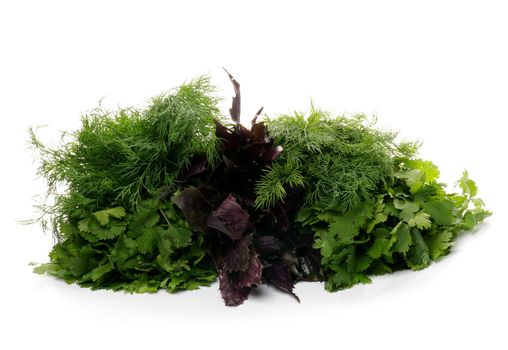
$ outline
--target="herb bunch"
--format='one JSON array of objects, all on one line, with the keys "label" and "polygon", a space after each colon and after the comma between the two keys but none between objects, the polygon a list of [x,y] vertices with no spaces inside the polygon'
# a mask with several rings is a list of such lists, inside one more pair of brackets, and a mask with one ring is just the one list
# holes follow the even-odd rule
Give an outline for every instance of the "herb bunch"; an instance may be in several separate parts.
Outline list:
[{"label": "herb bunch", "polygon": [[302,186],[306,188],[305,205],[313,205],[345,211],[357,208],[362,201],[373,200],[374,193],[382,186],[387,184],[393,176],[397,157],[410,157],[416,151],[416,145],[411,143],[397,144],[395,140],[397,134],[393,132],[385,132],[375,128],[375,120],[369,122],[365,115],[341,116],[334,116],[313,106],[307,115],[297,112],[293,115],[283,115],[267,120],[271,136],[285,149],[277,163],[266,169],[257,186],[257,207],[268,207],[285,198],[285,187]]},{"label": "herb bunch", "polygon": [[192,232],[183,216],[171,202],[159,200],[161,191],[176,191],[179,187],[178,175],[188,167],[194,157],[203,156],[212,164],[218,161],[218,141],[214,132],[214,122],[219,116],[217,105],[218,99],[212,96],[213,89],[207,77],[200,77],[168,93],[152,99],[146,109],[123,109],[113,113],[98,108],[82,118],[82,126],[77,132],[62,135],[68,141],[56,148],[46,147],[30,129],[31,143],[39,155],[40,163],[38,174],[46,178],[48,185],[47,196],[53,203],[40,205],[41,215],[39,220],[44,228],[51,228],[58,242],[50,254],[50,262],[36,267],[38,273],[48,272],[65,280],[89,287],[119,289],[131,292],[141,292],[165,289],[171,292],[180,289],[195,289],[198,285],[209,285],[217,277],[211,260],[205,253],[203,237]]},{"label": "herb bunch", "polygon": [[48,273],[80,286],[137,292],[174,291],[208,285],[218,277],[219,288],[226,305],[239,305],[247,299],[253,287],[266,283],[297,298],[293,291],[295,283],[302,280],[324,281],[326,290],[334,291],[369,282],[371,276],[407,269],[419,270],[449,253],[455,239],[460,233],[474,228],[491,214],[477,196],[476,185],[465,171],[458,183],[459,193],[449,193],[439,181],[439,170],[434,164],[417,158],[418,143],[396,142],[397,134],[379,129],[363,115],[334,116],[313,106],[308,114],[301,113],[261,119],[262,108],[256,113],[249,129],[240,124],[241,95],[239,83],[228,73],[235,92],[230,112],[232,123],[221,118],[213,88],[206,76],[196,79],[152,100],[146,109],[123,109],[112,113],[98,108],[82,118],[81,130],[65,135],[68,141],[55,148],[47,147],[30,131],[32,144],[40,156],[39,174],[48,180],[48,197],[54,202],[40,205],[42,228],[51,227],[57,241],[50,254],[50,262],[34,267],[37,273]]},{"label": "herb bunch", "polygon": [[30,130],[31,144],[38,151],[40,162],[38,174],[47,179],[48,187],[47,195],[54,198],[54,206],[41,206],[44,221],[48,219],[56,236],[60,236],[61,225],[70,220],[73,224],[87,213],[114,206],[136,207],[143,199],[157,197],[162,187],[174,192],[178,187],[178,174],[188,167],[194,157],[203,155],[212,164],[218,160],[218,140],[214,134],[215,127],[214,122],[220,115],[217,107],[218,99],[212,96],[214,89],[210,84],[208,77],[200,77],[170,92],[153,98],[146,109],[130,108],[112,112],[98,108],[83,116],[81,128],[72,134],[64,133],[63,137],[67,142],[56,148],[51,148],[43,144],[36,136],[34,131]]}]

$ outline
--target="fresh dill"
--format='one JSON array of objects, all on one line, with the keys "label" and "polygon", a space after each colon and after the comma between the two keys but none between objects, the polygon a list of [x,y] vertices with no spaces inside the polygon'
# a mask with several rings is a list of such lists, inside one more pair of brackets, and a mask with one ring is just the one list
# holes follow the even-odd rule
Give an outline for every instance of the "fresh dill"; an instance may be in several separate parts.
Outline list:
[{"label": "fresh dill", "polygon": [[[200,77],[167,93],[153,98],[146,109],[122,109],[112,112],[98,108],[83,116],[81,128],[70,135],[72,139],[57,148],[46,147],[37,137],[34,130],[30,129],[31,143],[39,155],[40,163],[38,174],[48,180],[48,197],[54,197],[54,204],[44,205],[40,207],[50,218],[55,234],[59,235],[61,222],[79,220],[86,213],[113,206],[136,207],[141,201],[158,195],[162,188],[171,191],[176,191],[178,174],[188,166],[193,158],[204,154],[211,165],[217,163],[219,141],[215,135],[215,127],[214,120],[219,119],[218,98],[213,97],[214,87],[210,85],[209,77]],[[58,191],[63,187],[65,191]]]},{"label": "fresh dill", "polygon": [[369,121],[364,114],[349,116],[334,116],[313,106],[308,114],[296,112],[292,115],[282,115],[266,121],[271,135],[277,144],[281,145],[284,151],[272,167],[266,170],[257,185],[257,206],[261,208],[269,207],[285,197],[285,187],[305,186],[305,205],[318,205],[325,208],[333,208],[346,211],[357,207],[362,201],[373,200],[373,193],[393,178],[394,161],[401,155],[409,156],[415,148],[404,143],[400,145],[395,142],[396,133],[384,131],[375,128],[375,120]]}]

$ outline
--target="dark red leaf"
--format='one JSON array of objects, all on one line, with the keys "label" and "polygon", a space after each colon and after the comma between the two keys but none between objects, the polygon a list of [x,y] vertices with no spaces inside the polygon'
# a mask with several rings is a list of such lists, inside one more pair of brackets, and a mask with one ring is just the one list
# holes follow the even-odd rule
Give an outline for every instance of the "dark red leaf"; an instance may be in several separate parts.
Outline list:
[{"label": "dark red leaf", "polygon": [[240,85],[228,71],[224,68],[224,69],[228,75],[233,85],[235,93],[235,95],[233,98],[232,106],[229,111],[230,111],[230,115],[233,121],[235,121],[238,125],[240,122],[241,104]]},{"label": "dark red leaf", "polygon": [[211,210],[211,206],[201,192],[195,188],[190,187],[182,191],[171,199],[182,211],[186,218],[188,223],[192,229],[204,231],[207,226],[207,218],[209,217]]},{"label": "dark red leaf", "polygon": [[252,125],[256,124],[257,119],[262,112],[264,108],[265,107],[261,107],[255,115],[251,122]]},{"label": "dark red leaf", "polygon": [[229,236],[233,240],[241,239],[245,234],[253,228],[253,225],[250,219],[250,215],[244,210],[241,207],[237,202],[234,196],[230,194],[219,206],[218,208],[212,211],[207,221],[207,225]]},{"label": "dark red leaf", "polygon": [[262,254],[270,254],[276,252],[280,250],[282,246],[282,242],[280,240],[273,236],[257,236],[254,240],[254,244],[256,248],[256,250],[260,252]]},{"label": "dark red leaf", "polygon": [[226,250],[224,257],[224,267],[229,271],[245,271],[249,268],[250,258],[250,251],[249,247],[251,244],[251,236],[246,236],[234,242],[234,244]]},{"label": "dark red leaf", "polygon": [[216,136],[219,138],[226,140],[232,135],[232,131],[226,127],[221,123],[217,120],[214,120],[214,122],[216,126]]},{"label": "dark red leaf", "polygon": [[241,144],[241,140],[238,134],[224,126],[219,121],[215,120],[216,128],[216,136],[222,140],[222,148],[223,152],[229,152],[238,148]]},{"label": "dark red leaf", "polygon": [[222,140],[222,152],[227,153],[237,150],[242,146],[246,144],[248,139],[250,135],[250,131],[244,127],[240,124],[236,125],[235,130],[231,130],[226,127],[216,120],[215,122],[216,126],[216,136]]},{"label": "dark red leaf", "polygon": [[265,142],[259,143],[253,143],[249,144],[246,148],[248,152],[248,159],[256,161],[260,164],[265,165],[270,163],[272,155],[273,148],[272,141],[266,143]]},{"label": "dark red leaf", "polygon": [[297,301],[300,302],[299,298],[295,295],[293,291],[294,285],[291,279],[290,271],[287,268],[282,262],[276,262],[268,266],[263,269],[263,274],[268,282],[280,290],[291,295],[296,298]]},{"label": "dark red leaf", "polygon": [[240,124],[239,123],[236,127],[236,132],[240,140],[239,141],[240,144],[243,145],[247,144],[247,143],[250,138],[250,130]]},{"label": "dark red leaf", "polygon": [[205,159],[199,159],[201,160],[194,161],[189,168],[182,172],[179,176],[179,180],[185,182],[191,177],[203,173],[208,167],[208,161]]},{"label": "dark red leaf", "polygon": [[206,223],[207,226],[221,232],[226,234],[226,235],[230,236],[231,234],[223,221],[222,221],[218,218],[212,213],[208,216]]},{"label": "dark red leaf", "polygon": [[248,269],[246,271],[242,271],[238,273],[238,284],[243,287],[249,287],[253,285],[257,285],[261,283],[261,278],[263,267],[261,262],[257,254],[253,248],[250,252],[250,256]]},{"label": "dark red leaf", "polygon": [[250,291],[250,287],[244,287],[240,286],[236,280],[234,275],[230,274],[226,269],[219,269],[218,273],[219,277],[219,289],[224,300],[226,306],[237,306],[243,303],[248,297]]},{"label": "dark red leaf", "polygon": [[261,123],[257,123],[252,125],[250,133],[251,142],[258,143],[267,143],[270,141],[267,135],[267,129],[264,123],[262,121]]}]

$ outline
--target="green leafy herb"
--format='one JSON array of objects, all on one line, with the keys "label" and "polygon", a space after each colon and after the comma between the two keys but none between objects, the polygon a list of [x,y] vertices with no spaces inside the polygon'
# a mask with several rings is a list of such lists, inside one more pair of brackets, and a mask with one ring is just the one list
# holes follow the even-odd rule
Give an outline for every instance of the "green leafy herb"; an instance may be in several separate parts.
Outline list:
[{"label": "green leafy herb", "polygon": [[393,176],[395,158],[401,156],[410,156],[414,148],[408,144],[397,145],[395,141],[396,133],[381,131],[373,128],[375,121],[369,122],[364,115],[344,116],[333,117],[328,113],[313,107],[309,114],[296,113],[292,115],[284,115],[267,121],[270,133],[276,143],[281,145],[284,151],[275,163],[264,173],[257,186],[257,206],[261,208],[268,207],[275,204],[277,200],[283,200],[286,194],[286,187],[304,186],[306,190],[305,203],[309,205],[317,205],[321,207],[338,209],[343,211],[356,208],[365,200],[370,201],[374,199],[373,193],[377,190]]},{"label": "green leafy herb", "polygon": [[108,207],[136,207],[143,199],[158,196],[162,187],[172,192],[178,188],[178,175],[187,168],[195,157],[203,155],[211,164],[217,163],[219,141],[214,133],[215,127],[214,121],[220,116],[217,106],[218,99],[211,95],[214,89],[206,77],[200,77],[166,94],[153,98],[146,109],[124,109],[114,112],[96,109],[82,117],[82,127],[74,133],[64,133],[63,138],[66,142],[57,148],[47,147],[37,138],[34,131],[30,131],[32,145],[38,151],[41,162],[38,173],[48,180],[48,196],[54,196],[54,205],[41,206],[56,236],[60,235],[61,226],[70,218],[72,222],[86,212],[96,212]]},{"label": "green leafy herb", "polygon": [[114,112],[97,109],[83,116],[81,128],[73,133],[64,133],[61,146],[47,147],[30,130],[31,142],[40,157],[39,174],[48,181],[48,203],[40,206],[41,216],[38,220],[44,229],[51,226],[57,241],[49,255],[50,261],[33,268],[37,274],[49,273],[68,282],[95,289],[103,288],[136,293],[195,289],[219,279],[219,289],[226,305],[240,305],[256,285],[267,283],[298,299],[293,290],[297,281],[325,281],[326,290],[335,291],[371,281],[371,277],[403,269],[419,270],[449,253],[459,233],[475,228],[491,214],[477,196],[478,188],[466,171],[457,183],[458,193],[449,193],[439,181],[439,170],[431,161],[417,159],[418,144],[396,142],[396,133],[380,130],[363,115],[333,116],[313,106],[308,114],[296,113],[258,122],[262,109],[255,114],[250,129],[240,124],[240,84],[229,74],[235,93],[230,111],[232,123],[221,121],[213,88],[205,76],[153,99],[145,109],[124,109]]},{"label": "green leafy herb", "polygon": [[157,200],[147,200],[140,203],[135,211],[128,211],[120,207],[112,208],[92,213],[66,232],[65,240],[56,244],[50,254],[51,262],[36,267],[35,271],[39,273],[46,272],[64,279],[68,282],[75,282],[86,287],[122,290],[129,292],[154,292],[162,288],[170,292],[182,289],[194,289],[201,285],[208,285],[217,277],[212,264],[205,254],[203,238],[192,232],[185,220],[171,203],[164,203]]},{"label": "green leafy herb", "polygon": [[306,213],[297,219],[303,227],[312,227],[316,236],[314,247],[320,249],[327,282],[326,286],[327,290],[333,291],[350,287],[357,283],[369,282],[368,276],[406,269],[418,270],[426,267],[433,261],[449,253],[455,238],[461,232],[472,228],[491,214],[483,208],[483,202],[475,197],[477,193],[475,184],[465,171],[458,183],[461,193],[446,193],[443,184],[437,183],[438,173],[437,167],[428,161],[400,158],[395,173],[395,177],[386,188],[377,192],[378,202],[374,206],[369,201],[364,202],[356,209],[345,212],[317,207],[301,209]]}]

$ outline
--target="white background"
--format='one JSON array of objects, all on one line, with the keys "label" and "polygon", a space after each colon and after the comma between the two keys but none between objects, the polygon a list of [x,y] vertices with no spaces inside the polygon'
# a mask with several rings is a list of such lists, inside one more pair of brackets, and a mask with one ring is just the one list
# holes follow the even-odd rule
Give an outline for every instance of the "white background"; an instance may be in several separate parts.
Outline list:
[{"label": "white background", "polygon": [[[507,181],[508,12],[502,1],[330,1],[292,2],[260,1],[138,1],[1,1],[0,6],[0,100],[1,228],[0,349],[195,348],[430,349],[457,348],[506,349],[508,320],[507,247],[506,219]],[[21,226],[16,221],[33,216],[34,195],[44,193],[44,181],[36,180],[33,154],[26,147],[28,126],[49,125],[41,134],[51,141],[59,130],[71,130],[79,126],[79,115],[101,103],[108,108],[142,106],[150,97],[203,73],[209,74],[225,100],[221,106],[226,113],[232,94],[231,86],[220,66],[226,66],[241,83],[245,122],[262,104],[269,115],[307,109],[312,99],[316,105],[337,112],[363,112],[377,115],[382,126],[400,130],[403,138],[424,140],[421,155],[438,163],[444,180],[452,185],[466,167],[479,186],[481,195],[494,214],[475,234],[462,236],[452,254],[423,271],[398,273],[374,278],[372,284],[329,295],[319,283],[300,283],[296,289],[302,304],[263,285],[242,307],[225,308],[215,285],[192,293],[137,295],[83,289],[31,273],[30,261],[45,262],[53,241],[36,226]]]}]

